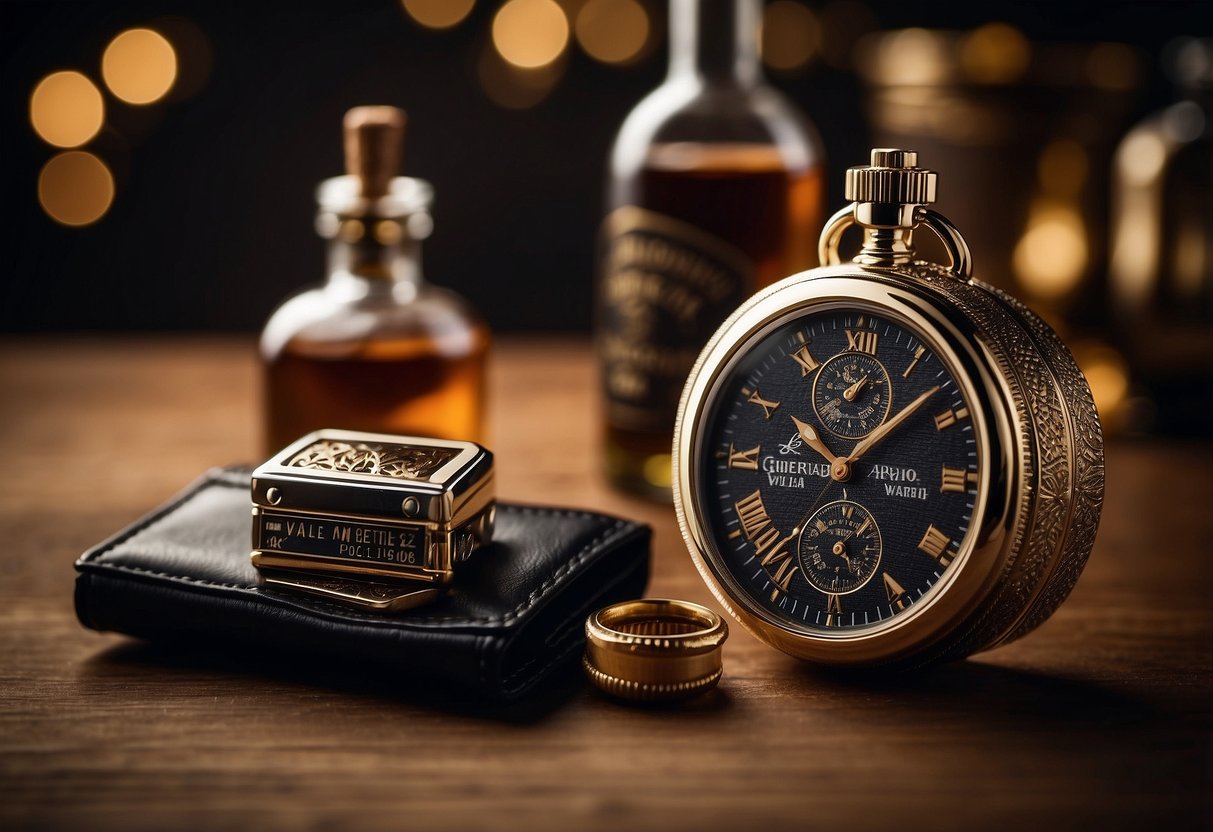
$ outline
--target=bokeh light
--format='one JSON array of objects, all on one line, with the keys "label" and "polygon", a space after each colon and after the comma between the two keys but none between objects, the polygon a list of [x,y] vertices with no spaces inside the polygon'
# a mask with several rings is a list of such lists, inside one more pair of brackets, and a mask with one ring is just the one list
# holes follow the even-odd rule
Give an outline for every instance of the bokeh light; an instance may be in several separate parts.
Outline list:
[{"label": "bokeh light", "polygon": [[1048,201],[1034,206],[1030,213],[1026,230],[1014,249],[1013,262],[1016,275],[1022,287],[1036,299],[1053,300],[1063,297],[1076,288],[1087,267],[1089,254],[1085,227],[1077,207],[1069,203]]},{"label": "bokeh light", "polygon": [[1125,139],[1117,155],[1117,166],[1122,177],[1129,183],[1140,186],[1152,183],[1161,173],[1167,161],[1167,148],[1162,138],[1150,131],[1135,130]]},{"label": "bokeh light", "polygon": [[76,147],[92,139],[101,128],[104,118],[104,105],[101,93],[95,84],[81,73],[74,71],[61,71],[50,74],[35,87],[30,100],[30,120],[35,130],[43,140],[58,147]]},{"label": "bokeh light", "polygon": [[636,0],[588,0],[577,14],[575,25],[575,34],[580,45],[591,57],[604,63],[624,64],[636,58],[646,46],[651,28],[647,12]]},{"label": "bokeh light", "polygon": [[1073,343],[1073,355],[1088,382],[1105,431],[1115,431],[1123,420],[1124,410],[1129,392],[1130,376],[1127,364],[1122,356],[1113,348],[1097,340],[1083,340]]},{"label": "bokeh light", "polygon": [[928,85],[938,83],[946,77],[949,60],[945,42],[940,34],[920,28],[909,28],[880,37],[881,52],[879,59],[883,75],[890,68],[894,68],[900,85]]},{"label": "bokeh light", "polygon": [[474,0],[403,0],[403,6],[410,16],[420,25],[433,29],[444,29],[452,27],[463,21],[471,11],[474,5]]},{"label": "bokeh light", "polygon": [[646,459],[643,466],[643,475],[647,483],[658,488],[669,488],[672,484],[672,457],[668,454],[654,454]]},{"label": "bokeh light", "polygon": [[1087,230],[1083,219],[1081,203],[1089,166],[1087,152],[1079,142],[1069,138],[1057,138],[1047,144],[1040,154],[1037,165],[1038,195],[1031,205],[1025,231],[1014,249],[1013,262],[1016,276],[1025,290],[1039,300],[1055,300],[1064,297],[1077,287],[1088,267],[1090,255]]},{"label": "bokeh light", "polygon": [[1028,68],[1031,57],[1031,47],[1025,36],[1017,28],[1005,23],[995,22],[981,26],[965,36],[960,46],[960,62],[969,78],[979,83],[1004,84],[1018,80]]},{"label": "bokeh light", "polygon": [[513,65],[525,69],[534,69],[548,65],[561,55],[569,42],[569,25],[563,9],[553,0],[509,0],[497,12],[492,25],[492,37],[495,48],[503,59]]},{"label": "bokeh light", "polygon": [[808,7],[794,0],[777,0],[766,7],[763,14],[761,47],[763,62],[775,70],[790,71],[803,67],[814,55],[820,43],[820,27],[816,17]]},{"label": "bokeh light", "polygon": [[51,218],[64,225],[73,226],[89,225],[102,217],[108,210],[114,198],[114,179],[107,166],[94,154],[82,151],[66,151],[51,158],[41,170],[38,180],[38,196],[40,204]]},{"label": "bokeh light", "polygon": [[142,105],[157,101],[171,89],[177,74],[177,58],[173,47],[163,35],[151,29],[137,28],[123,31],[109,43],[102,56],[102,76],[107,86],[116,97],[130,104]]},{"label": "bokeh light", "polygon": [[1117,174],[1122,184],[1119,207],[1115,213],[1112,234],[1111,270],[1114,276],[1113,288],[1118,306],[1126,310],[1146,301],[1153,286],[1162,243],[1158,219],[1157,182],[1167,163],[1168,149],[1163,139],[1154,130],[1138,127],[1129,133],[1118,149],[1115,159]]}]

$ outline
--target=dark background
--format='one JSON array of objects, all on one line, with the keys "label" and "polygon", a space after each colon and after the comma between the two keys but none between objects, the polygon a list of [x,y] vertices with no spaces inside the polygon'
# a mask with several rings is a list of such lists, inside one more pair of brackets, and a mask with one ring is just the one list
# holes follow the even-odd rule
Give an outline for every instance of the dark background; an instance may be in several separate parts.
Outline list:
[{"label": "dark background", "polygon": [[[0,52],[3,56],[0,147],[3,217],[0,245],[7,256],[0,279],[0,331],[257,329],[283,296],[324,276],[323,244],[312,231],[315,185],[341,171],[340,120],[345,108],[361,103],[391,103],[409,111],[405,172],[428,179],[436,186],[435,233],[424,249],[427,276],[468,296],[497,330],[585,330],[589,327],[594,235],[600,218],[604,161],[614,132],[630,108],[665,75],[664,3],[645,3],[658,26],[646,57],[627,68],[599,64],[572,46],[564,58],[563,76],[549,97],[530,109],[505,110],[485,95],[476,72],[499,1],[480,0],[469,18],[445,32],[426,29],[411,21],[397,0],[301,0],[249,3],[160,1],[116,3],[0,3]],[[49,219],[36,202],[38,170],[56,152],[37,137],[28,120],[29,95],[42,76],[59,69],[78,69],[99,82],[100,53],[111,38],[126,27],[157,24],[168,15],[186,19],[205,35],[211,67],[182,55],[182,89],[150,107],[131,107],[106,95],[106,127],[86,148],[102,157],[115,174],[117,194],[109,213],[89,228],[66,228]],[[1209,5],[1203,2],[950,4],[870,3],[876,27],[970,28],[994,20],[1010,21],[1035,41],[1119,41],[1137,45],[1152,72],[1134,107],[1143,114],[1169,101],[1169,86],[1156,69],[1159,50],[1172,36],[1213,34]],[[840,204],[842,169],[866,161],[868,136],[861,109],[862,87],[850,70],[815,61],[798,73],[771,77],[817,124],[831,161],[830,207]]]}]

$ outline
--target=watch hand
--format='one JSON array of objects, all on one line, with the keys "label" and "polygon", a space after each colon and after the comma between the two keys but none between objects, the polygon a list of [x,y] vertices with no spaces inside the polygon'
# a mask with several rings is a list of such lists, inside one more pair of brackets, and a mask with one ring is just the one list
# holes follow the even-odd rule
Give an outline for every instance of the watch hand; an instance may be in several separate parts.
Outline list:
[{"label": "watch hand", "polygon": [[845,390],[842,395],[845,400],[849,402],[854,400],[859,393],[866,384],[870,375],[865,375]]},{"label": "watch hand", "polygon": [[833,454],[825,444],[812,426],[796,418],[795,416],[791,416],[801,438],[808,446],[816,451],[828,461],[832,464],[839,460],[837,456]]},{"label": "watch hand", "polygon": [[803,441],[820,454],[830,463],[831,467],[830,475],[832,480],[839,481],[846,480],[849,476],[849,465],[846,460],[833,454],[825,444],[812,426],[796,418],[791,416]]},{"label": "watch hand", "polygon": [[868,528],[872,521],[870,516],[868,516],[861,525],[849,531],[835,544],[836,546],[844,544],[852,537],[862,533]]},{"label": "watch hand", "polygon": [[851,560],[846,551],[845,545],[847,541],[858,534],[862,534],[867,529],[871,523],[871,518],[869,515],[861,525],[849,531],[835,542],[832,548],[833,554],[842,558],[846,561],[849,573],[858,574],[858,570]]},{"label": "watch hand", "polygon": [[832,551],[833,554],[843,559],[847,565],[848,571],[855,572],[855,569],[852,564],[849,555],[847,554],[843,540],[840,539],[833,544]]},{"label": "watch hand", "polygon": [[935,386],[922,394],[912,401],[895,416],[887,421],[863,440],[858,443],[847,457],[841,461],[849,465],[854,462],[885,438],[898,426],[921,407],[941,387]]}]

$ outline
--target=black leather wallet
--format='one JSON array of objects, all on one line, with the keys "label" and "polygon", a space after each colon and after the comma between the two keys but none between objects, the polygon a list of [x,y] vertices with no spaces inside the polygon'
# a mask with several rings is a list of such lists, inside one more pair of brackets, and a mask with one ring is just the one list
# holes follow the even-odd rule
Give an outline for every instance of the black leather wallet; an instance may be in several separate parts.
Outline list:
[{"label": "black leather wallet", "polygon": [[465,563],[448,592],[433,604],[389,617],[261,587],[249,558],[250,526],[249,469],[213,469],[171,501],[86,553],[77,561],[76,610],[83,625],[158,641],[175,638],[205,641],[223,650],[238,644],[312,660],[333,657],[383,667],[420,686],[454,690],[488,700],[512,700],[524,696],[583,651],[585,617],[604,605],[642,595],[647,582],[651,531],[647,526],[587,511],[499,504],[494,542]]}]

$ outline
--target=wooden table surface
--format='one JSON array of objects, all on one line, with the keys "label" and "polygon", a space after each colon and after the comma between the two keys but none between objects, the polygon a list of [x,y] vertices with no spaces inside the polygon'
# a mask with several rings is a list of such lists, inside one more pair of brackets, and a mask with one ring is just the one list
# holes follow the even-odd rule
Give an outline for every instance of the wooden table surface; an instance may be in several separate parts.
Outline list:
[{"label": "wooden table surface", "polygon": [[[1049,622],[1024,640],[974,659],[908,678],[860,681],[815,673],[733,627],[719,692],[680,708],[642,711],[607,702],[575,678],[541,707],[477,711],[439,708],[403,698],[389,686],[208,653],[164,649],[81,628],[72,611],[73,560],[80,552],[164,500],[210,465],[256,459],[257,373],[250,339],[147,337],[0,340],[0,530],[0,828],[606,829],[945,829],[1210,828],[1213,671],[1213,456],[1208,445],[1114,444],[1108,449],[1105,517],[1089,567],[1069,600]],[[610,492],[598,474],[592,354],[581,340],[507,340],[497,346],[492,379],[492,433],[501,495],[512,500],[583,506],[649,522],[656,529],[651,594],[715,604],[689,562],[671,510]]]}]

